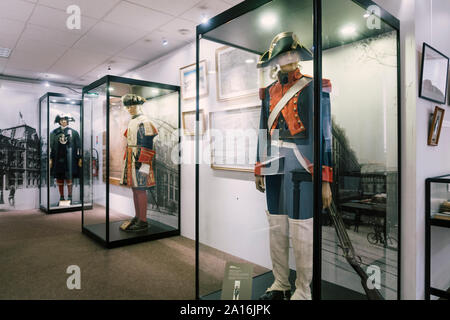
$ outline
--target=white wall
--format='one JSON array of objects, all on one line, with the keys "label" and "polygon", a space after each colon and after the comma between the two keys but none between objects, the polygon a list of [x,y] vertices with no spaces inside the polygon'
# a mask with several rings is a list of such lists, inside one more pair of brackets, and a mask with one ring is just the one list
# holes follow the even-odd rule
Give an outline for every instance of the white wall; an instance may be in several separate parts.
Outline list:
[{"label": "white wall", "polygon": [[[421,0],[417,1],[407,0],[392,1],[388,0],[374,0],[401,20],[402,78],[402,123],[402,249],[402,299],[424,299],[425,217],[425,178],[446,174],[450,172],[450,151],[447,147],[450,139],[448,127],[443,129],[438,147],[427,146],[429,116],[432,112],[436,103],[429,102],[418,97],[418,85],[420,74],[422,45],[424,41],[449,56],[450,54],[450,41],[448,35],[450,28],[450,2],[446,0]],[[431,257],[434,262],[432,272],[439,276],[433,280],[443,288],[448,288],[450,284],[450,276],[448,272],[450,249],[450,235],[447,229],[433,228],[432,241],[433,245]],[[448,121],[450,116],[447,111],[444,120]]]},{"label": "white wall", "polygon": [[[417,195],[417,217],[418,225],[422,227],[418,233],[420,244],[417,251],[418,272],[417,298],[422,298],[424,293],[424,243],[423,227],[426,223],[424,214],[425,208],[425,178],[432,177],[450,173],[450,151],[448,147],[450,143],[450,128],[443,128],[441,134],[439,145],[435,147],[427,146],[427,141],[429,126],[429,116],[437,105],[445,109],[446,113],[444,117],[445,122],[450,120],[449,110],[445,105],[441,105],[419,98],[417,102],[417,108],[416,112],[417,118],[417,175],[416,179]],[[416,16],[416,45],[418,78],[420,74],[423,41],[450,57],[450,40],[448,36],[448,30],[450,30],[450,2],[446,0],[433,0],[431,1],[416,1],[416,12],[421,14]],[[432,266],[432,284],[442,289],[446,289],[450,287],[449,259],[450,255],[450,230],[436,227],[432,227],[432,250],[431,254]]]}]

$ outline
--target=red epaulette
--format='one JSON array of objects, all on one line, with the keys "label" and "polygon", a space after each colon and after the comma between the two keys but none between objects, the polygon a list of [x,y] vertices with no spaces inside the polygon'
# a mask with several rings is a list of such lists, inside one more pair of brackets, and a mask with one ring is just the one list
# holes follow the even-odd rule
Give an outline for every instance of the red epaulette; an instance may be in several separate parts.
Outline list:
[{"label": "red epaulette", "polygon": [[[328,79],[322,79],[322,91],[329,92],[333,91],[332,90],[332,85],[330,80]],[[309,78],[313,78],[312,76],[304,74],[306,75],[303,75]]]},{"label": "red epaulette", "polygon": [[260,100],[264,100],[265,98],[265,92],[266,88],[260,88],[259,90],[259,94]]}]

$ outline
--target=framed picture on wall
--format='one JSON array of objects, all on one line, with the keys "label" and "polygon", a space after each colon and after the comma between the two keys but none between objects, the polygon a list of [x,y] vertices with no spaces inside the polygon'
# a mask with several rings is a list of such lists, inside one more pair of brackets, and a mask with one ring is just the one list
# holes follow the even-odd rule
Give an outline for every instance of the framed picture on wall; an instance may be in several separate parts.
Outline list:
[{"label": "framed picture on wall", "polygon": [[428,145],[435,146],[437,146],[439,141],[442,125],[444,117],[445,110],[436,106],[433,115],[428,138]]},{"label": "framed picture on wall", "polygon": [[256,67],[259,57],[259,56],[253,53],[231,47],[225,46],[216,50],[216,64],[217,86],[217,96],[219,101],[224,101],[252,95],[257,95],[259,87],[258,84],[258,71]]},{"label": "framed picture on wall", "polygon": [[[190,136],[194,136],[195,134],[196,116],[196,112],[195,110],[193,111],[187,111],[182,113],[182,121],[184,132],[184,134]],[[199,110],[199,135],[203,135],[206,128],[205,127],[205,117],[203,109]]]},{"label": "framed picture on wall", "polygon": [[224,170],[248,172],[253,172],[256,159],[261,106],[249,106],[223,110],[209,113],[210,146],[211,150],[211,169]]},{"label": "framed picture on wall", "polygon": [[423,45],[421,74],[419,88],[419,97],[441,104],[445,104],[446,103],[448,80],[449,58],[440,52],[425,43]]},{"label": "framed picture on wall", "polygon": [[[181,95],[183,100],[192,99],[196,97],[196,65],[195,63],[184,67],[180,69],[180,73]],[[199,88],[199,97],[206,96],[208,94],[207,71],[207,67],[206,60],[201,60],[199,66],[199,73],[200,77]]]}]

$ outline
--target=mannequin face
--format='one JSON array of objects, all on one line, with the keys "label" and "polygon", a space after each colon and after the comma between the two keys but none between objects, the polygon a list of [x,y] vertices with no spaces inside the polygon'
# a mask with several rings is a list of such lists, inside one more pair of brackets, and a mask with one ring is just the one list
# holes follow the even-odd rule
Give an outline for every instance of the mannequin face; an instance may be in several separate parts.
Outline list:
[{"label": "mannequin face", "polygon": [[138,106],[136,105],[132,105],[134,106],[130,106],[126,108],[127,110],[130,114],[131,115],[133,116],[138,114]]},{"label": "mannequin face", "polygon": [[284,73],[290,72],[296,70],[298,67],[298,61],[296,62],[291,63],[281,66],[280,67],[281,71]]},{"label": "mannequin face", "polygon": [[59,122],[62,127],[66,127],[68,125],[68,121],[65,119],[61,119]]}]

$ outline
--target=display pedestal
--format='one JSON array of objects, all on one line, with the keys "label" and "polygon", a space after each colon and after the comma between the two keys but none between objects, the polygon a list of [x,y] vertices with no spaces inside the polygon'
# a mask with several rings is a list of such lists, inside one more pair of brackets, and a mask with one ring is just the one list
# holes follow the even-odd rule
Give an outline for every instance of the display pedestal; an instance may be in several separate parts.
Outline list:
[{"label": "display pedestal", "polygon": [[[367,300],[365,295],[332,283],[322,280],[322,300]],[[267,288],[270,287],[274,280],[272,272],[268,272],[261,275],[257,276],[253,278],[252,295],[252,300],[258,300],[261,295],[263,295]],[[201,297],[202,300],[221,300],[222,289]],[[296,272],[293,270],[291,270],[289,278],[292,288],[294,288],[295,284]]]},{"label": "display pedestal", "polygon": [[180,235],[179,229],[178,229],[150,219],[146,219],[150,227],[146,230],[138,232],[126,232],[120,229],[120,226],[127,220],[116,221],[109,224],[109,236],[110,242],[108,243],[104,240],[106,237],[106,227],[105,223],[90,225],[83,228],[83,233],[95,240],[99,242],[107,248],[113,248],[136,243],[164,238],[172,236],[176,236]]}]

